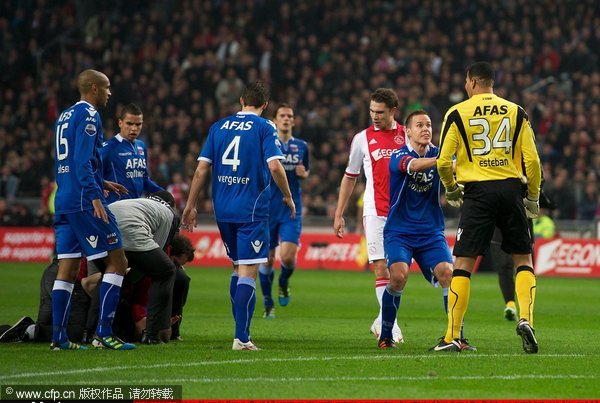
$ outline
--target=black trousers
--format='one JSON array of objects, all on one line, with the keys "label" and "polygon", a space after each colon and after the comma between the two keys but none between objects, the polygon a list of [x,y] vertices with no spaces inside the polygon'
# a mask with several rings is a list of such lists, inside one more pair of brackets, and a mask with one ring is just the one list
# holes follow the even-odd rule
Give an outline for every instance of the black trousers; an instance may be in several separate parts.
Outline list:
[{"label": "black trousers", "polygon": [[[58,263],[51,263],[44,271],[40,283],[40,301],[38,311],[38,316],[36,322],[38,329],[36,340],[42,342],[51,341],[53,328],[52,319],[52,290],[58,271]],[[83,289],[80,282],[76,280],[71,299],[71,309],[67,329],[68,338],[72,341],[81,342],[83,338],[90,304],[90,299]]]},{"label": "black trousers", "polygon": [[138,252],[130,252],[126,251],[126,256],[128,260],[131,271],[127,274],[133,284],[137,278],[147,276],[151,278],[151,283],[148,296],[146,332],[150,335],[157,336],[160,329],[170,329],[170,319],[172,311],[173,289],[175,278],[176,267],[167,254],[161,248],[157,248],[150,251]]},{"label": "black trousers", "polygon": [[189,285],[191,280],[185,271],[182,266],[177,266],[175,274],[175,280],[173,289],[172,316],[178,315],[182,318],[171,326],[172,332],[171,339],[177,338],[180,334],[180,328],[183,317],[183,308],[187,301],[187,297],[189,292]]}]

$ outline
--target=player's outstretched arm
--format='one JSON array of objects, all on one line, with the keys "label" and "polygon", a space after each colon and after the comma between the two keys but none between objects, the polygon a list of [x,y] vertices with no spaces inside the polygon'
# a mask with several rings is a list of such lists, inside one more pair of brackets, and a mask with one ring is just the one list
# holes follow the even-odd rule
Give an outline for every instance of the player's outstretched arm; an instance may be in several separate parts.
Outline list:
[{"label": "player's outstretched arm", "polygon": [[412,172],[420,172],[425,171],[430,169],[436,165],[437,158],[433,157],[429,158],[416,158],[411,161],[409,166],[409,170]]},{"label": "player's outstretched arm", "polygon": [[337,207],[335,212],[334,219],[333,229],[335,234],[338,238],[343,238],[345,231],[345,221],[343,216],[345,211],[345,209],[354,189],[356,182],[356,178],[354,178],[344,175],[341,182],[339,191]]},{"label": "player's outstretched arm", "polygon": [[283,195],[283,202],[290,208],[291,212],[291,219],[295,218],[296,210],[295,205],[293,201],[286,174],[284,169],[281,163],[278,159],[274,159],[270,161],[269,160],[268,165],[273,179]]},{"label": "player's outstretched arm", "polygon": [[185,208],[182,217],[182,227],[192,232],[196,224],[196,220],[197,212],[196,208],[200,192],[204,184],[211,165],[206,160],[200,160],[194,174]]}]

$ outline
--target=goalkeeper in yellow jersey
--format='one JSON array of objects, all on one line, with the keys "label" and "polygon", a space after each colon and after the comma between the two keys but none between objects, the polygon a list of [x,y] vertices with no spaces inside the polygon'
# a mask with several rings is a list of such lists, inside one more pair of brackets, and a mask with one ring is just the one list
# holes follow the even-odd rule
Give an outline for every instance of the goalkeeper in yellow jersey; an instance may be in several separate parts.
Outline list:
[{"label": "goalkeeper in yellow jersey", "polygon": [[[533,327],[533,314],[536,286],[536,280],[533,269],[531,236],[527,219],[538,217],[541,176],[540,160],[536,150],[534,134],[526,112],[518,105],[495,95],[493,89],[495,72],[490,63],[477,61],[467,69],[465,87],[469,99],[451,107],[446,114],[441,135],[440,148],[437,164],[439,174],[446,191],[446,197],[449,204],[462,209],[453,253],[456,257],[449,295],[448,326],[445,336],[431,350],[438,351],[460,351],[460,330],[469,301],[471,273],[476,259],[489,246],[496,226],[503,233],[502,249],[511,254],[516,270],[516,290],[520,319],[517,326],[517,334],[522,338],[523,348],[527,353],[538,353],[538,345]],[[453,174],[452,160],[456,155],[456,180]],[[522,186],[526,176],[527,192],[523,195]]]}]

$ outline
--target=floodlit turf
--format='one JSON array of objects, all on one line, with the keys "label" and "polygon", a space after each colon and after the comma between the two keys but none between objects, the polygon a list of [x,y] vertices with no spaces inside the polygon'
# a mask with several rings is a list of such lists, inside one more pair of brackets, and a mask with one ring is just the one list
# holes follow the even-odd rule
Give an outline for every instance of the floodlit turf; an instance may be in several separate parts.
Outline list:
[{"label": "floodlit turf", "polygon": [[[262,300],[259,296],[252,328],[253,340],[263,351],[231,351],[233,328],[228,292],[229,269],[189,269],[192,281],[182,327],[183,341],[161,346],[142,346],[131,352],[97,351],[50,352],[47,344],[20,343],[0,345],[0,385],[18,384],[82,384],[87,385],[116,384],[182,384],[185,398],[452,398],[456,399],[477,398],[600,398],[599,280],[538,278],[535,325],[540,346],[538,355],[524,354],[514,324],[503,319],[503,303],[495,275],[477,274],[473,277],[470,308],[466,318],[466,336],[480,351],[472,353],[429,353],[429,349],[445,331],[446,323],[440,290],[431,288],[419,274],[412,273],[402,298],[399,320],[406,342],[396,350],[379,350],[369,329],[377,309],[373,288],[375,278],[369,273],[298,271],[292,279],[292,298],[289,307],[276,307],[276,319],[262,319]],[[12,323],[24,315],[35,317],[37,313],[39,278],[44,265],[2,264],[0,268],[0,323]]]}]

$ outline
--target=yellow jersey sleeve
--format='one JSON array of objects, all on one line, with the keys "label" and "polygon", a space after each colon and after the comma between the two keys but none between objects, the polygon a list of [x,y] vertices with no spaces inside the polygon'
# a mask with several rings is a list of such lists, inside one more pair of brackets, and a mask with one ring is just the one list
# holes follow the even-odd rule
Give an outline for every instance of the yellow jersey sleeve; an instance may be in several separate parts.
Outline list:
[{"label": "yellow jersey sleeve", "polygon": [[542,175],[541,172],[541,165],[535,142],[535,135],[526,114],[520,137],[520,145],[519,149],[522,153],[522,160],[525,167],[525,172],[527,179],[528,195],[536,199],[539,199]]},{"label": "yellow jersey sleeve", "polygon": [[459,146],[460,138],[458,134],[456,125],[453,125],[453,118],[448,115],[452,116],[453,111],[451,109],[445,116],[442,126],[442,131],[440,143],[440,149],[436,165],[442,183],[446,189],[453,189],[455,186],[454,174],[452,165],[453,157],[456,153]]}]

